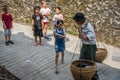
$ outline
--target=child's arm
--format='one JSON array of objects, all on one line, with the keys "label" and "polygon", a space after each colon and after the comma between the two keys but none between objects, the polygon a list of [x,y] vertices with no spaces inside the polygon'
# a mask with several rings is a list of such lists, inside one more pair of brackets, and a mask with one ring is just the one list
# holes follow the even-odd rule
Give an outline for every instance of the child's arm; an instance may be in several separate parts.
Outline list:
[{"label": "child's arm", "polygon": [[11,24],[12,27],[11,27],[13,30],[13,23],[12,21]]},{"label": "child's arm", "polygon": [[54,34],[61,37],[62,38],[66,38],[66,33],[65,29],[63,29],[64,31],[64,35],[63,35],[56,33]]},{"label": "child's arm", "polygon": [[42,30],[44,27],[44,21],[42,19]]},{"label": "child's arm", "polygon": [[66,36],[66,34],[62,35],[59,34],[54,32],[54,37],[59,36],[62,38],[65,38]]},{"label": "child's arm", "polygon": [[34,30],[34,19],[32,19],[32,30]]},{"label": "child's arm", "polygon": [[12,23],[13,19],[12,14],[11,16],[11,25],[12,27],[10,28],[13,28],[13,21]]},{"label": "child's arm", "polygon": [[3,28],[6,29],[6,26],[4,20],[2,20],[3,24]]},{"label": "child's arm", "polygon": [[63,13],[62,15],[62,20],[64,20]]},{"label": "child's arm", "polygon": [[51,14],[49,11],[46,15],[46,16],[50,16]]},{"label": "child's arm", "polygon": [[58,36],[60,36],[62,38],[66,38],[66,34],[62,35],[58,34]]},{"label": "child's arm", "polygon": [[4,15],[2,13],[2,18],[3,28],[6,29],[6,26],[4,20]]},{"label": "child's arm", "polygon": [[32,26],[32,30],[34,30],[34,23],[35,15],[32,15],[32,20],[31,24]]},{"label": "child's arm", "polygon": [[53,33],[54,37],[58,36],[57,35],[56,30],[55,32],[55,28]]},{"label": "child's arm", "polygon": [[50,16],[50,11],[49,13],[43,14],[42,15],[46,17]]},{"label": "child's arm", "polygon": [[53,21],[55,21],[55,14],[53,17]]}]

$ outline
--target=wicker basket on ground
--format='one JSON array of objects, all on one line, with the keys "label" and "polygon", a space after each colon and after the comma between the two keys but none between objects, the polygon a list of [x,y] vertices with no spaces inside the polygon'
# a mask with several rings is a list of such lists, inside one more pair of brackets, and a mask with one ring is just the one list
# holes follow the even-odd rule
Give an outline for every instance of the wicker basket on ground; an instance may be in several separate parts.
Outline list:
[{"label": "wicker basket on ground", "polygon": [[107,50],[103,48],[97,48],[96,57],[96,62],[102,63],[104,61],[107,56]]},{"label": "wicker basket on ground", "polygon": [[[74,79],[77,80],[91,80],[91,79],[95,73],[97,68],[95,63],[91,61],[85,60],[76,60],[72,62],[70,66],[71,72],[73,76]],[[80,65],[79,67],[77,66]],[[86,65],[86,66],[85,67],[85,65]]]}]

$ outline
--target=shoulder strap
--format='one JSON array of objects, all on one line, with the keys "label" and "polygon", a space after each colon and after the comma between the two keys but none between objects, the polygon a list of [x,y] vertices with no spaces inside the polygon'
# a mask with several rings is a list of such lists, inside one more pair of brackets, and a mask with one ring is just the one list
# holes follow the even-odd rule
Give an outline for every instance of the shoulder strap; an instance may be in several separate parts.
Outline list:
[{"label": "shoulder strap", "polygon": [[64,35],[64,29],[62,27],[62,32]]},{"label": "shoulder strap", "polygon": [[84,28],[86,28],[88,24],[89,23],[86,23]]},{"label": "shoulder strap", "polygon": [[55,28],[55,32],[57,33],[57,28]]}]

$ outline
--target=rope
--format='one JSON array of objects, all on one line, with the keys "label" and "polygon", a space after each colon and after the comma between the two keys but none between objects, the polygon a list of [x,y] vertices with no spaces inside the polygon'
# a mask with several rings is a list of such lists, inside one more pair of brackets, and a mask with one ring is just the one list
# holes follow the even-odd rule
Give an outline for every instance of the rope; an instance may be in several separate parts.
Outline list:
[{"label": "rope", "polygon": [[71,64],[75,55],[76,50],[78,46],[79,38],[78,38],[75,49],[74,50],[73,55],[71,60]]},{"label": "rope", "polygon": [[[75,55],[76,50],[78,46],[79,40],[79,38],[78,38],[75,49],[74,50],[74,51],[71,62],[71,64]],[[82,80],[82,76],[81,72],[82,72],[80,68],[79,69],[80,73],[80,77]],[[81,64],[81,61],[78,63]],[[81,43],[80,46],[81,48]]]}]

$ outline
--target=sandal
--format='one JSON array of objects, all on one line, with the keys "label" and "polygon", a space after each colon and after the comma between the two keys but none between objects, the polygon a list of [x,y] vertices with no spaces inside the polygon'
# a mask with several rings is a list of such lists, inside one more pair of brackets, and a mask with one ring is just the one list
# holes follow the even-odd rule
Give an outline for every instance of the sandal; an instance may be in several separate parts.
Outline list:
[{"label": "sandal", "polygon": [[62,61],[61,60],[61,64],[64,64],[66,62]]},{"label": "sandal", "polygon": [[37,43],[35,41],[34,46],[37,46]]},{"label": "sandal", "polygon": [[59,74],[59,71],[57,70],[56,69],[55,74]]},{"label": "sandal", "polygon": [[43,46],[43,44],[41,43],[38,44],[41,46]]}]

